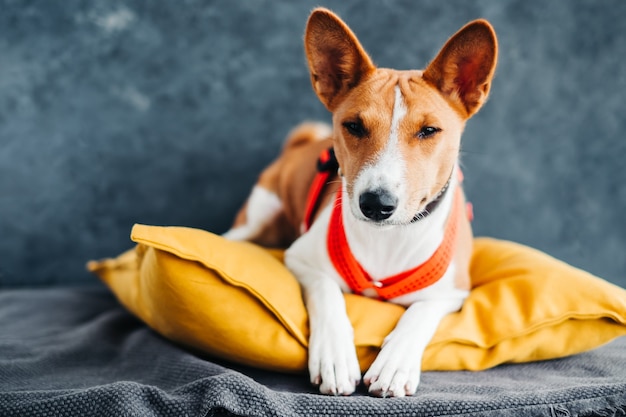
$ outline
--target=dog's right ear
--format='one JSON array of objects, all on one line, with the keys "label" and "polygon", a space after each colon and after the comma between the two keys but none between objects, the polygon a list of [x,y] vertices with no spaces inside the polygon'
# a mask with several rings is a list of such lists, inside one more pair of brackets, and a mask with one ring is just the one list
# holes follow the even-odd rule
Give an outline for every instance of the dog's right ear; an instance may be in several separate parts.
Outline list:
[{"label": "dog's right ear", "polygon": [[305,34],[305,50],[310,72],[311,80],[314,90],[324,105],[332,112],[348,91],[357,85],[361,79],[375,70],[375,66],[350,29],[339,17],[329,10],[324,8],[317,8],[311,14],[308,21]]}]

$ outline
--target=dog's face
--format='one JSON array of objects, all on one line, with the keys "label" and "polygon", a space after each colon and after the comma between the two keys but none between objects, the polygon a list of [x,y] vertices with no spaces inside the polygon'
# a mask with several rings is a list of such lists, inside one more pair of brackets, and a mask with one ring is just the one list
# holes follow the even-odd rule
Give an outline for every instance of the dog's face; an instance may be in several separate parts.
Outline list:
[{"label": "dog's face", "polygon": [[434,200],[448,182],[458,157],[464,122],[477,111],[486,99],[495,67],[497,52],[496,37],[491,27],[486,21],[478,21],[468,24],[449,40],[435,59],[424,71],[400,71],[376,68],[348,27],[334,13],[318,8],[310,17],[305,36],[305,45],[313,86],[320,99],[333,114],[333,135],[335,151],[347,189],[348,205],[356,218],[379,225],[407,225]]},{"label": "dog's face", "polygon": [[380,69],[349,93],[335,110],[333,117],[335,150],[346,183],[351,211],[356,218],[381,224],[407,224],[432,201],[447,183],[457,159],[464,122],[461,116],[451,108],[437,90],[423,80],[421,72],[402,72]]}]

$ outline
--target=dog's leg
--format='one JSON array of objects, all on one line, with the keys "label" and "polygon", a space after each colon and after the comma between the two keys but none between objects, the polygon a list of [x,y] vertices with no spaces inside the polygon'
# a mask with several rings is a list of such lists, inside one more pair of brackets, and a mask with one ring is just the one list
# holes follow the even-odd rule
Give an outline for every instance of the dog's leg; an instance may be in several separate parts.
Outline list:
[{"label": "dog's leg", "polygon": [[252,240],[258,236],[267,226],[271,224],[282,211],[282,203],[275,193],[261,186],[257,185],[253,188],[244,208],[238,216],[238,220],[233,228],[226,232],[222,236],[228,239],[241,241],[246,240]]},{"label": "dog's leg", "polygon": [[361,375],[354,342],[353,329],[346,314],[343,296],[338,286],[328,279],[321,278],[315,288],[305,288],[305,298],[309,316],[310,333],[309,344],[309,370],[312,382],[319,387],[321,393],[337,395],[349,395],[354,392],[361,379]]},{"label": "dog's leg", "polygon": [[345,302],[341,291],[336,282],[311,269],[306,273],[307,279],[300,280],[303,290],[303,294],[309,317],[310,334],[309,339],[309,356],[308,363],[311,382],[319,387],[320,392],[324,394],[341,395],[349,395],[353,393],[361,378],[359,365],[354,344],[353,329],[346,313]]},{"label": "dog's leg", "polygon": [[309,318],[309,356],[308,360],[311,382],[319,387],[320,393],[338,395],[349,395],[354,392],[361,379],[361,374],[354,343],[353,329],[347,315],[345,302],[339,282],[331,276],[333,268],[328,258],[325,246],[318,243],[323,240],[330,211],[326,210],[310,231],[299,238],[286,252],[285,261],[287,266],[297,278],[301,286]]},{"label": "dog's leg", "polygon": [[369,385],[369,393],[382,397],[401,397],[414,394],[420,381],[422,357],[425,349],[435,332],[441,320],[447,315],[460,309],[464,300],[460,298],[453,298],[449,299],[437,299],[416,302],[407,309],[392,332],[385,338],[382,348],[374,362],[364,376],[364,382]]}]

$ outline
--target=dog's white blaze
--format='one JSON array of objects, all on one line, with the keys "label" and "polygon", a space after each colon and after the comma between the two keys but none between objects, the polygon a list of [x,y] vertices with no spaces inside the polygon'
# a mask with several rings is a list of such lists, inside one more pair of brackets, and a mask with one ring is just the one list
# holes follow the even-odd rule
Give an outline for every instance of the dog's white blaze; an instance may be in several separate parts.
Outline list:
[{"label": "dog's white blaze", "polygon": [[391,132],[390,135],[389,144],[393,144],[397,145],[399,142],[399,138],[398,134],[399,130],[399,125],[401,121],[407,113],[407,108],[404,101],[400,87],[396,85],[394,90],[395,94],[394,106],[392,114]]},{"label": "dog's white blaze", "polygon": [[394,89],[395,94],[394,105],[392,112],[390,132],[385,146],[374,163],[366,165],[356,179],[351,203],[353,212],[357,217],[364,217],[360,212],[358,201],[360,196],[363,192],[383,189],[397,198],[399,203],[399,215],[404,215],[402,208],[406,193],[406,163],[400,149],[399,125],[407,113],[407,108],[400,88],[397,84]]}]

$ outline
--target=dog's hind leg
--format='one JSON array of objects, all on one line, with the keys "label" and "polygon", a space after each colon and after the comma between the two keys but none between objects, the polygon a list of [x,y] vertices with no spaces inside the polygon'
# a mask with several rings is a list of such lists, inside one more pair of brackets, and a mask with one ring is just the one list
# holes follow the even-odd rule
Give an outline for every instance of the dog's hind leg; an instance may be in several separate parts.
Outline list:
[{"label": "dog's hind leg", "polygon": [[315,172],[315,159],[324,148],[330,145],[329,139],[331,132],[330,127],[324,123],[306,122],[294,128],[288,135],[281,155],[262,172],[247,201],[237,215],[233,225],[223,236],[229,239],[251,241],[266,247],[276,247],[287,248],[299,235],[306,194]]},{"label": "dog's hind leg", "polygon": [[266,246],[278,246],[279,242],[275,242],[276,238],[270,236],[269,230],[272,226],[279,218],[283,210],[281,201],[275,193],[260,185],[255,185],[246,203],[238,214],[233,226],[230,230],[223,234],[223,237],[231,240],[248,241],[256,241],[260,240],[269,242],[257,242],[260,243],[266,243]]}]

